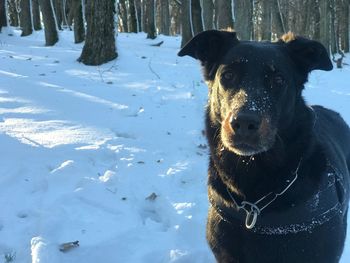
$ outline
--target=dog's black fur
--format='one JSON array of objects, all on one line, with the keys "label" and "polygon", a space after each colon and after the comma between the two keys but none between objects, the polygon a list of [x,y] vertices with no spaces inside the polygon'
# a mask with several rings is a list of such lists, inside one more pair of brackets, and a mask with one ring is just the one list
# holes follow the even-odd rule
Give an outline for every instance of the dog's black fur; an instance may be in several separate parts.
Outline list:
[{"label": "dog's black fur", "polygon": [[[208,186],[210,205],[207,224],[207,240],[218,262],[229,263],[280,263],[285,262],[296,263],[331,263],[339,261],[344,245],[349,197],[350,130],[338,113],[319,106],[307,106],[302,96],[302,92],[309,73],[313,70],[332,70],[332,64],[324,47],[318,42],[295,36],[289,33],[276,42],[239,41],[234,32],[210,30],[198,34],[179,51],[179,56],[189,55],[201,62],[204,76],[209,88],[209,98],[206,113],[206,132],[210,150]],[[261,211],[253,228],[248,229],[253,217],[237,207],[244,201],[254,202],[272,192],[275,200],[269,195],[263,200],[272,201],[266,208],[258,207]]]}]

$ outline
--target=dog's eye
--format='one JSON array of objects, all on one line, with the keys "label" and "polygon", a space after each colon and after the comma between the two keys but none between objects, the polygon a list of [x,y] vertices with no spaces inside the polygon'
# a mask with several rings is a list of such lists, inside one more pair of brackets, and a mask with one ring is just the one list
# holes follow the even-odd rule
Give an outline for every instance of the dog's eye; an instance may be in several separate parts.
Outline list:
[{"label": "dog's eye", "polygon": [[231,72],[224,72],[222,76],[224,80],[228,80],[228,81],[233,79],[234,78],[234,74]]},{"label": "dog's eye", "polygon": [[279,75],[275,75],[273,79],[273,80],[275,84],[280,86],[284,84],[285,80],[284,80],[283,76]]}]

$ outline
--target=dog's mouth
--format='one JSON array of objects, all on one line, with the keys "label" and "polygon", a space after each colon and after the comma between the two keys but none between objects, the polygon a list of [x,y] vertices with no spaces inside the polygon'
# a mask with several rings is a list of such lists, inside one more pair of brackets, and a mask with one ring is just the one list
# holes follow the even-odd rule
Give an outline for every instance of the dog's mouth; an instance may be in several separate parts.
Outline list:
[{"label": "dog's mouth", "polygon": [[255,143],[244,141],[239,140],[235,140],[234,135],[233,137],[224,139],[222,140],[225,148],[234,153],[241,156],[251,156],[256,155],[260,153],[268,151],[272,146],[273,144],[272,140],[269,140],[262,138],[256,142]]},{"label": "dog's mouth", "polygon": [[221,135],[221,139],[224,147],[228,150],[238,155],[245,156],[250,156],[265,152],[272,148],[275,141],[276,131],[271,124],[271,120],[266,117],[264,117],[254,131],[249,131],[249,128],[246,130],[238,132],[236,127],[232,127],[232,117],[228,117],[222,124]]},{"label": "dog's mouth", "polygon": [[266,149],[264,148],[254,146],[256,145],[251,145],[247,143],[239,143],[234,145],[233,145],[230,147],[236,154],[244,156],[248,156],[255,155],[262,152],[266,151]]}]

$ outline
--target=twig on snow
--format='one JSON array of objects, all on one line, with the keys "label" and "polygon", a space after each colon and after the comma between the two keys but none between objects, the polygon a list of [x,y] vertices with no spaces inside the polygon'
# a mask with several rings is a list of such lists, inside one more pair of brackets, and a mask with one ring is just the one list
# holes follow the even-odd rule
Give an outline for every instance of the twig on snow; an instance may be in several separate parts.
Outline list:
[{"label": "twig on snow", "polygon": [[160,77],[153,69],[151,65],[151,63],[152,59],[150,59],[148,65],[149,68],[152,73],[159,79],[160,79]]}]

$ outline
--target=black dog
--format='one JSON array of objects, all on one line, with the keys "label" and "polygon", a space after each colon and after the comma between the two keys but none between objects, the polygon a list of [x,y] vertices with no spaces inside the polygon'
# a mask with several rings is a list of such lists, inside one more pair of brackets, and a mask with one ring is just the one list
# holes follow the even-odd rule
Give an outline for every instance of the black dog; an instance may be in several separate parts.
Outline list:
[{"label": "black dog", "polygon": [[302,91],[310,70],[332,70],[332,65],[325,49],[321,44],[289,33],[276,42],[239,41],[234,32],[210,30],[198,34],[179,52],[179,56],[188,55],[201,61],[204,77],[209,87],[209,99],[206,114],[206,130],[210,151],[208,187],[210,205],[207,226],[207,240],[218,262],[253,263],[329,263],[338,262],[342,253],[346,232],[347,214],[349,198],[350,136],[349,128],[338,113],[319,106],[307,106],[302,96]]}]

